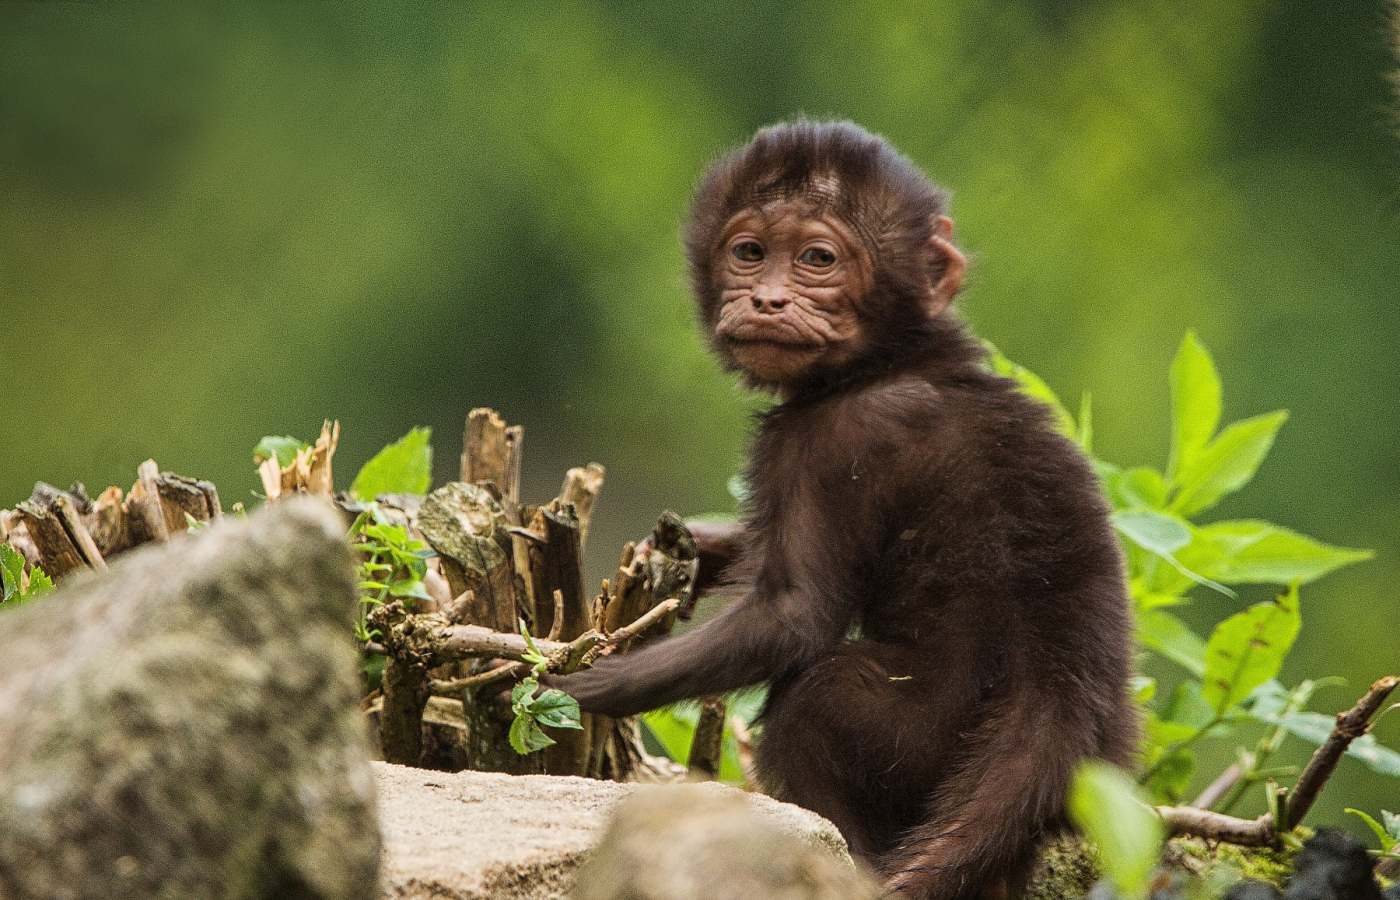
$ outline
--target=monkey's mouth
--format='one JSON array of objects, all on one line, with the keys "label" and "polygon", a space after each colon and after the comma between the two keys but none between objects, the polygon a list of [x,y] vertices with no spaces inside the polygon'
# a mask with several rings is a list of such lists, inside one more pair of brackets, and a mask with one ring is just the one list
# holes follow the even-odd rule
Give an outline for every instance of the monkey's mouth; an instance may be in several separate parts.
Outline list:
[{"label": "monkey's mouth", "polygon": [[743,338],[731,336],[728,340],[732,348],[737,352],[742,350],[747,351],[765,353],[782,353],[787,352],[810,353],[820,351],[820,345],[815,342],[769,337]]}]

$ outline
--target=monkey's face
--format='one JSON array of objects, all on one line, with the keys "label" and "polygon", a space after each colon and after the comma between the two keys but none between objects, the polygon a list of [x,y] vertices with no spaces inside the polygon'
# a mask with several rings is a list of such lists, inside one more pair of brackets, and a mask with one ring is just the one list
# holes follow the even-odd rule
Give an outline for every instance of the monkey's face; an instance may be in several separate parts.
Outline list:
[{"label": "monkey's face", "polygon": [[721,299],[714,334],[754,381],[782,387],[793,383],[812,368],[838,366],[860,352],[861,328],[857,310],[858,300],[870,290],[872,266],[868,252],[845,224],[829,213],[812,211],[809,205],[796,201],[780,201],[739,213],[725,225],[713,262]]}]

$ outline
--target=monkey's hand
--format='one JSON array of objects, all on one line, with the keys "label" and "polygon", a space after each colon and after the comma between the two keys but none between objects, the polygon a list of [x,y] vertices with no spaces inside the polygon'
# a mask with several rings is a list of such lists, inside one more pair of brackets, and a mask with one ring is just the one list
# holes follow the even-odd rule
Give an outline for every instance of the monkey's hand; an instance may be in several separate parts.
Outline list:
[{"label": "monkey's hand", "polygon": [[724,582],[728,570],[740,555],[745,537],[744,524],[737,522],[719,522],[693,521],[686,523],[697,544],[699,564],[695,585],[689,600],[678,612],[679,619],[688,620],[692,617],[698,600]]}]

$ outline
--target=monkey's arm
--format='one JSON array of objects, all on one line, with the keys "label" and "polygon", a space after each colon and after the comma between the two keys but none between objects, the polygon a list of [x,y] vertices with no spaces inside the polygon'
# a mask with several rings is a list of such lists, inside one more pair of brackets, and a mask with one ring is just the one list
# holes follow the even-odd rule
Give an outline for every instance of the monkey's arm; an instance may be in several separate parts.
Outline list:
[{"label": "monkey's arm", "polygon": [[592,669],[565,676],[546,676],[544,685],[560,689],[575,697],[583,710],[618,717],[631,715],[683,699],[725,692],[767,679],[783,669],[802,666],[845,634],[849,619],[820,597],[801,596],[795,589],[766,595],[755,588],[707,623],[684,634],[656,641],[636,652],[601,659]]}]

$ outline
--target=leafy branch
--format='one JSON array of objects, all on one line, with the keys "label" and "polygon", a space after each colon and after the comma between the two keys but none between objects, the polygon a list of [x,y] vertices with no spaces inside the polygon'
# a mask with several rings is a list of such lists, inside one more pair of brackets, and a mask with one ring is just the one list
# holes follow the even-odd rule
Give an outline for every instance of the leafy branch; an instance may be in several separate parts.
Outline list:
[{"label": "leafy branch", "polygon": [[509,740],[513,749],[522,755],[540,750],[557,743],[541,729],[541,725],[559,728],[582,729],[581,714],[577,701],[562,691],[555,689],[546,689],[536,697],[535,692],[539,689],[538,676],[548,670],[549,660],[535,644],[524,621],[520,619],[519,628],[527,648],[521,660],[531,666],[530,674],[512,688],[512,711],[516,714],[509,733]]}]

